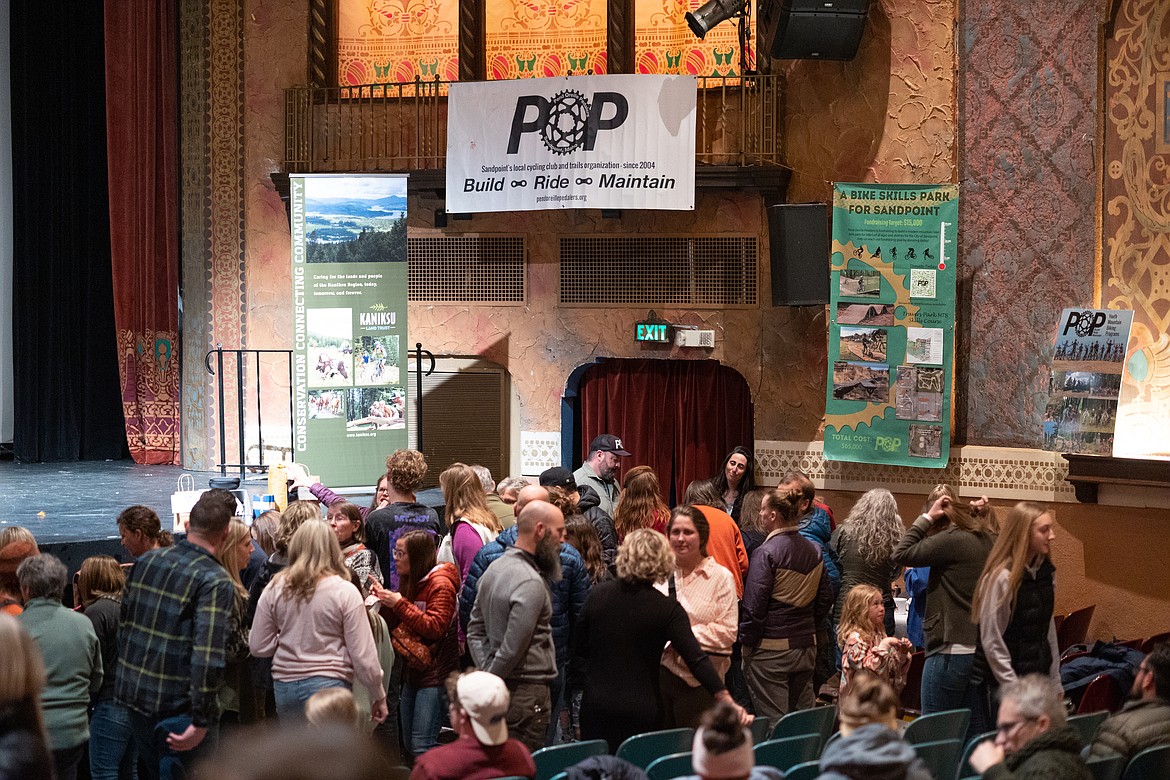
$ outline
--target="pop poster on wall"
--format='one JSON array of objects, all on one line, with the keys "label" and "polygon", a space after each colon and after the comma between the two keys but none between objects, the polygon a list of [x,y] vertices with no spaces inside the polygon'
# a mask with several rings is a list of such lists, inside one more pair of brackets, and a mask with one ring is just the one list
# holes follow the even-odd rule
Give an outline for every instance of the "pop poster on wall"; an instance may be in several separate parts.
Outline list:
[{"label": "pop poster on wall", "polygon": [[834,198],[826,410],[825,459],[929,468],[944,468],[949,456],[953,367],[958,185],[884,185],[835,183]]},{"label": "pop poster on wall", "polygon": [[1043,449],[1059,452],[1105,455],[1113,455],[1119,400],[1129,337],[1133,319],[1133,311],[1065,308],[1058,321],[1052,368],[1049,379],[1049,398],[1042,421]]},{"label": "pop poster on wall", "polygon": [[407,180],[405,176],[290,175],[293,301],[293,460],[304,464],[327,485],[343,487],[368,485],[388,453],[407,446],[406,415],[407,391],[407,253],[406,232]]}]

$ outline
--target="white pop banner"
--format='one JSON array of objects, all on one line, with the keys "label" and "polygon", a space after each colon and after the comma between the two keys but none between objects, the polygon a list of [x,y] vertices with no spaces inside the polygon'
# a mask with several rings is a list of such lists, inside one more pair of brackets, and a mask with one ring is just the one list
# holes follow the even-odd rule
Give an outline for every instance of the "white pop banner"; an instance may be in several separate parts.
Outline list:
[{"label": "white pop banner", "polygon": [[446,211],[460,213],[579,208],[690,210],[694,208],[696,79],[688,76],[609,75],[458,83],[450,84],[446,170]]}]

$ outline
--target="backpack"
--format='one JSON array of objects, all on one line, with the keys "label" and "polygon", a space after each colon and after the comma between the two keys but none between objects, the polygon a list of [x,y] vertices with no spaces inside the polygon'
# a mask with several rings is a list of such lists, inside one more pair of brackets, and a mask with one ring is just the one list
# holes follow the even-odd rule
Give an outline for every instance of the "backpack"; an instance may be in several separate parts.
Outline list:
[{"label": "backpack", "polygon": [[495,539],[498,534],[485,526],[470,521],[464,518],[458,518],[452,525],[450,531],[442,539],[437,552],[437,562],[443,562],[456,563],[453,552],[453,539],[457,526],[461,523],[468,524],[480,537],[483,545]]}]

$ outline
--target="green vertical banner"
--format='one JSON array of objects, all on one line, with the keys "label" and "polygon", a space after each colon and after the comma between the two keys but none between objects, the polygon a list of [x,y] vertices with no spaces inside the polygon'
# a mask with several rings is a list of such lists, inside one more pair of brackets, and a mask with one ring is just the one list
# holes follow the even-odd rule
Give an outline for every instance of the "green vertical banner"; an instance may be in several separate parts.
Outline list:
[{"label": "green vertical banner", "polygon": [[327,485],[343,487],[369,485],[391,451],[407,446],[407,247],[406,234],[407,180],[405,176],[290,175],[293,301],[293,457]]},{"label": "green vertical banner", "polygon": [[949,457],[953,371],[958,185],[885,185],[834,183],[833,236],[824,455],[825,459],[931,468],[944,468]]}]

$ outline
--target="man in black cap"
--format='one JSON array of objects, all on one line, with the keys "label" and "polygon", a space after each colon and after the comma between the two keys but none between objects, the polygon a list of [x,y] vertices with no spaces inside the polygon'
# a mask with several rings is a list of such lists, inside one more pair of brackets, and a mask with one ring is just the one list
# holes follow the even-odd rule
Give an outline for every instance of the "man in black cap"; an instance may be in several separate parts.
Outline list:
[{"label": "man in black cap", "polygon": [[605,565],[612,569],[615,561],[618,544],[616,530],[611,516],[599,507],[600,499],[598,493],[588,485],[578,485],[574,473],[564,467],[558,466],[547,469],[539,475],[539,486],[546,488],[560,488],[576,504],[579,511],[593,526],[597,532],[602,548],[602,555]]},{"label": "man in black cap", "polygon": [[621,439],[611,434],[601,434],[594,439],[590,446],[587,459],[573,475],[578,485],[588,485],[600,496],[600,508],[612,517],[620,490],[619,486],[614,479],[619,462],[618,458],[632,455],[623,446]]}]

